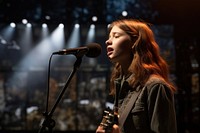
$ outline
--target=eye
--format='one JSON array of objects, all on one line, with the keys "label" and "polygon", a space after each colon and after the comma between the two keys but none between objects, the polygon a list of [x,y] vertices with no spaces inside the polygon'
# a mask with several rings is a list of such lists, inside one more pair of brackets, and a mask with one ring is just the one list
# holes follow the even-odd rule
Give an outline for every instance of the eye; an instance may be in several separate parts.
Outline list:
[{"label": "eye", "polygon": [[119,38],[121,36],[117,35],[114,35],[114,38]]}]

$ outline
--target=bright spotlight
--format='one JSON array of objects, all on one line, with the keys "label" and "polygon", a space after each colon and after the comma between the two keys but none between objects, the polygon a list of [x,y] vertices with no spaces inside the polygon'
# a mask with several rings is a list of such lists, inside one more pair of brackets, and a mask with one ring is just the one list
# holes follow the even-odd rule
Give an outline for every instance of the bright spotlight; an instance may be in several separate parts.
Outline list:
[{"label": "bright spotlight", "polygon": [[95,25],[93,24],[91,24],[88,32],[87,35],[86,43],[90,43],[94,41],[95,39]]},{"label": "bright spotlight", "polygon": [[93,22],[96,22],[98,20],[97,16],[93,16],[92,19]]},{"label": "bright spotlight", "polygon": [[22,23],[25,24],[29,23],[28,22],[27,19],[22,19]]},{"label": "bright spotlight", "polygon": [[47,28],[47,24],[45,23],[43,23],[42,26],[43,28]]},{"label": "bright spotlight", "polygon": [[30,28],[31,27],[33,26],[29,23],[28,22],[26,26]]},{"label": "bright spotlight", "polygon": [[79,28],[81,26],[79,24],[75,24],[75,28]]},{"label": "bright spotlight", "polygon": [[10,26],[13,28],[17,27],[15,26],[17,25],[13,22],[9,24],[11,25]]},{"label": "bright spotlight", "polygon": [[80,27],[79,29],[80,25],[76,23],[74,26],[69,38],[67,42],[67,47],[70,48],[76,47],[80,46]]},{"label": "bright spotlight", "polygon": [[64,24],[60,23],[59,26],[59,28],[64,28]]},{"label": "bright spotlight", "polygon": [[123,11],[122,14],[122,16],[127,16],[128,14],[128,12],[127,11]]},{"label": "bright spotlight", "polygon": [[93,29],[94,27],[95,29],[95,25],[93,24],[91,24],[90,27],[91,28]]}]

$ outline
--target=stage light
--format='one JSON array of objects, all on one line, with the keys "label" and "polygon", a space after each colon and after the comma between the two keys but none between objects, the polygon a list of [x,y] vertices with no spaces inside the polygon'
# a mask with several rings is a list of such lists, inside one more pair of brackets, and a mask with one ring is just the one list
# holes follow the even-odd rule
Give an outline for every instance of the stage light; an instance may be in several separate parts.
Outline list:
[{"label": "stage light", "polygon": [[79,28],[81,26],[79,24],[75,24],[75,28]]},{"label": "stage light", "polygon": [[43,23],[42,26],[43,28],[47,28],[47,24],[45,23]]},{"label": "stage light", "polygon": [[57,28],[52,32],[50,38],[52,47],[55,51],[57,49],[58,50],[63,48],[65,43],[64,30],[64,24],[59,24]]},{"label": "stage light", "polygon": [[95,25],[93,24],[91,24],[89,30],[87,34],[86,43],[90,43],[95,41]]},{"label": "stage light", "polygon": [[59,28],[64,28],[64,24],[60,23],[59,26]]},{"label": "stage light", "polygon": [[0,43],[4,45],[8,43],[7,42],[6,40],[1,38],[0,41]]},{"label": "stage light", "polygon": [[16,27],[16,24],[13,22],[11,22],[10,25],[13,29],[14,28]]},{"label": "stage light", "polygon": [[128,12],[127,11],[123,11],[122,13],[122,17],[123,15],[124,17],[128,15]]},{"label": "stage light", "polygon": [[48,25],[45,23],[43,23],[42,26],[42,32],[41,36],[42,38],[46,38],[49,34],[49,32]]},{"label": "stage light", "polygon": [[6,26],[0,30],[0,42],[1,40],[0,44],[5,44],[13,42],[11,41],[14,40],[15,40],[14,37],[16,29],[15,27],[14,29],[14,25],[17,25],[14,23],[10,23],[10,24]]},{"label": "stage light", "polygon": [[29,28],[33,26],[29,23],[28,23],[25,25]]},{"label": "stage light", "polygon": [[68,40],[67,41],[67,45],[66,43],[67,47],[68,48],[72,48],[81,46],[80,45],[80,27],[79,29],[80,25],[79,24],[75,24],[73,29]]},{"label": "stage light", "polygon": [[94,29],[95,27],[94,23],[93,25],[92,23],[90,26],[91,29]]},{"label": "stage light", "polygon": [[93,22],[96,22],[98,20],[97,16],[93,16],[92,19]]},{"label": "stage light", "polygon": [[50,20],[52,18],[49,16],[45,16],[46,21],[47,20]]},{"label": "stage light", "polygon": [[28,22],[28,20],[26,19],[22,19],[22,23],[25,24],[29,23]]}]

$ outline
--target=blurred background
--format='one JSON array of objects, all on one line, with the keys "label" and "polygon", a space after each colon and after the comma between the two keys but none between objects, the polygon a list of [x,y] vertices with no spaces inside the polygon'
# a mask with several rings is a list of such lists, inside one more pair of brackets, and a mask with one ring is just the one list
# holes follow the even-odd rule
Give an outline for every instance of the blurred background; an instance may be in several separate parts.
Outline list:
[{"label": "blurred background", "polygon": [[94,132],[101,120],[103,111],[107,106],[112,107],[112,101],[108,100],[109,84],[109,80],[111,65],[106,56],[105,41],[107,38],[107,25],[114,20],[122,18],[136,18],[150,23],[151,27],[155,34],[156,39],[160,46],[162,55],[167,61],[170,67],[171,78],[178,88],[178,91],[175,96],[178,131],[180,133],[200,133],[200,84],[199,80],[200,70],[199,66],[200,60],[200,25],[200,0],[98,0],[0,0],[0,132],[36,132],[40,129],[40,124],[47,106],[46,101],[48,87],[49,89],[49,97],[48,112],[52,108],[60,92],[63,88],[67,81],[69,76],[73,69],[76,58],[72,55],[57,55],[50,57],[53,52],[68,48],[82,47],[93,42],[99,43],[102,47],[102,54],[96,58],[83,57],[83,59],[80,67],[73,77],[63,96],[55,110],[52,117],[57,122],[53,130],[56,132],[74,132],[78,131],[89,132]]}]

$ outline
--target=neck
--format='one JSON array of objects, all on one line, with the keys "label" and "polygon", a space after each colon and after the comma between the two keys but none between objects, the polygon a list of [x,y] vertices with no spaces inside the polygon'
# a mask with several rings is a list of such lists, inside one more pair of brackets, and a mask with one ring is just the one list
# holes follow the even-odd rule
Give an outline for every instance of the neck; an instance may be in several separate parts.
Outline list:
[{"label": "neck", "polygon": [[125,77],[130,75],[129,66],[130,68],[131,62],[127,62],[129,61],[125,62],[124,64],[121,64],[122,73]]}]

